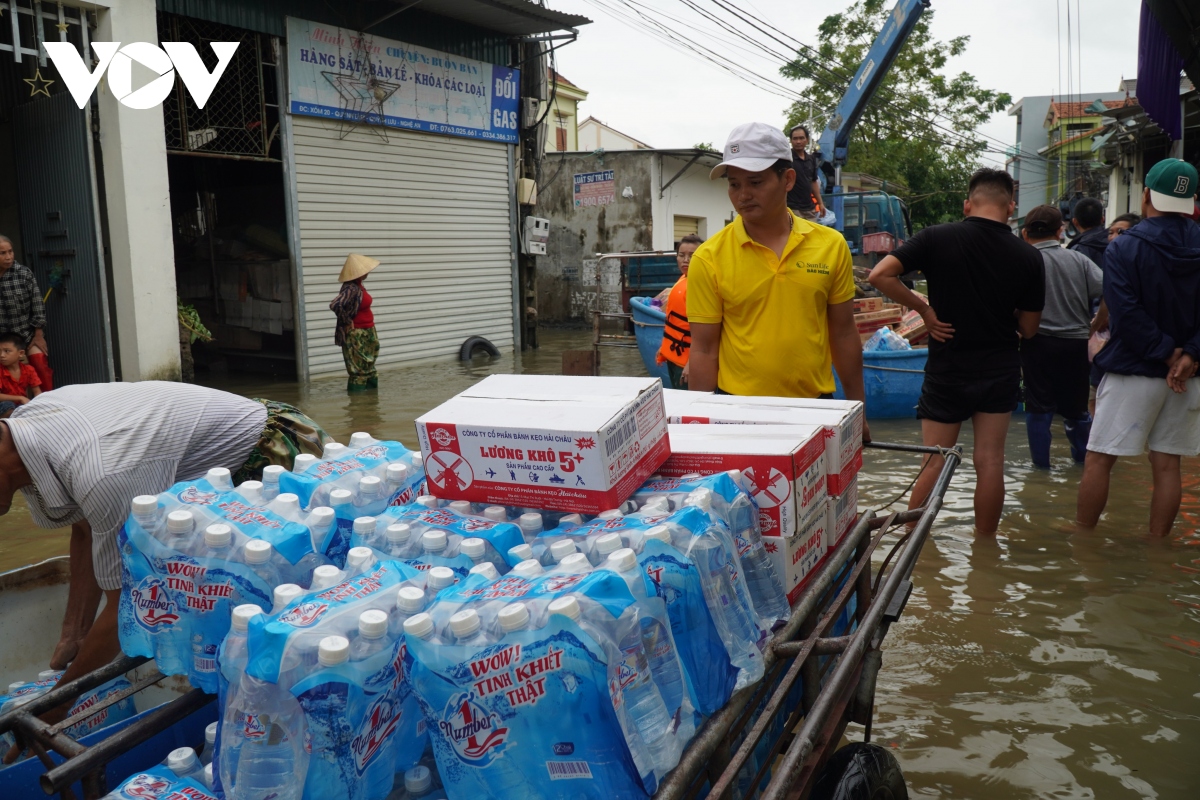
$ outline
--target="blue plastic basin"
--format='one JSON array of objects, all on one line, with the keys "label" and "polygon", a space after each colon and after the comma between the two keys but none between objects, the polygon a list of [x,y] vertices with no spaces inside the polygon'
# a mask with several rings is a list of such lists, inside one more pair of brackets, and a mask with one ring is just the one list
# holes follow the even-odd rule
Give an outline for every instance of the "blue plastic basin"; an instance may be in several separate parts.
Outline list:
[{"label": "blue plastic basin", "polygon": [[[914,418],[916,406],[920,396],[928,352],[924,347],[908,351],[873,351],[863,353],[866,415],[868,419],[879,419]],[[835,373],[837,384],[835,397],[844,398],[843,388]]]},{"label": "blue plastic basin", "polygon": [[650,297],[630,297],[630,304],[639,352],[649,374],[660,378],[665,388],[671,387],[666,366],[656,364],[656,355],[661,346],[666,317],[663,311],[650,305]]}]

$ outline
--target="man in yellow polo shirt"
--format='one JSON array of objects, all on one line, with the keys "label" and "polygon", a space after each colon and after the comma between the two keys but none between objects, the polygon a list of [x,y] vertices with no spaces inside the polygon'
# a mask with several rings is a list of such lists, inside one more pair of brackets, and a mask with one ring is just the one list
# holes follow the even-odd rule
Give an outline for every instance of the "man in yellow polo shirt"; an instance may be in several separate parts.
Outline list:
[{"label": "man in yellow polo shirt", "polygon": [[734,130],[726,143],[723,162],[711,170],[710,179],[724,177],[738,218],[698,248],[690,263],[687,313],[692,333],[690,389],[732,394],[815,398],[832,394],[835,388],[831,366],[836,368],[848,399],[864,400],[861,342],[853,316],[854,287],[851,254],[842,233],[795,216],[787,207],[787,193],[795,181],[790,145],[781,131],[763,123],[745,123]]}]

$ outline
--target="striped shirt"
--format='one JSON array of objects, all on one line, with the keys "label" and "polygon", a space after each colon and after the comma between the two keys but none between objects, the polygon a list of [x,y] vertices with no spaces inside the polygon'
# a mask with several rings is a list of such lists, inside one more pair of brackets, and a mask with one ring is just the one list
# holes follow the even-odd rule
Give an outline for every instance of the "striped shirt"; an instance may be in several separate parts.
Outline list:
[{"label": "striped shirt", "polygon": [[92,527],[94,572],[102,590],[120,589],[121,570],[116,536],[128,516],[133,496],[159,494],[178,481],[200,478],[211,468],[224,467],[236,472],[261,437],[267,420],[267,410],[262,404],[233,394],[187,384],[166,382],[76,384],[43,394],[16,410],[5,423],[33,485],[22,488],[35,523],[44,528],[62,527],[86,519]]}]

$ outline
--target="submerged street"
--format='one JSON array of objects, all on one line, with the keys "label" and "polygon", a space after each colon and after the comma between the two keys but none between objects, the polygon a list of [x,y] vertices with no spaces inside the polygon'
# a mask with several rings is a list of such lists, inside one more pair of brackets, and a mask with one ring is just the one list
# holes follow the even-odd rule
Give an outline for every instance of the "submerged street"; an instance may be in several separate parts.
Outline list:
[{"label": "submerged street", "polygon": [[[1053,472],[1030,468],[1023,419],[1018,414],[1009,433],[1005,472],[1008,494],[999,537],[976,539],[971,528],[970,434],[963,436],[968,462],[959,470],[913,578],[915,591],[902,618],[886,639],[872,738],[897,755],[915,796],[940,798],[1193,797],[1200,773],[1192,751],[1200,736],[1200,504],[1196,472],[1185,476],[1184,506],[1174,534],[1167,542],[1146,539],[1150,473],[1144,460],[1122,459],[1114,477],[1107,516],[1094,535],[1070,533],[1080,470],[1071,464],[1064,437],[1056,431]],[[261,383],[242,375],[198,376],[200,381],[242,394],[296,403],[343,442],[356,429],[416,446],[413,419],[486,375],[507,372],[559,374],[562,350],[588,347],[591,332],[543,330],[541,349],[463,365],[449,362],[381,371],[379,393],[346,395],[344,377],[321,378],[303,386],[293,382]],[[0,522],[0,572],[66,552],[67,532],[36,530],[19,500]],[[911,481],[919,465],[908,455],[867,450],[860,480],[860,511],[888,504]],[[877,441],[919,442],[916,420],[876,420],[870,426]],[[636,350],[605,349],[604,374],[645,374]],[[853,725],[847,735],[860,740],[862,731]]]}]

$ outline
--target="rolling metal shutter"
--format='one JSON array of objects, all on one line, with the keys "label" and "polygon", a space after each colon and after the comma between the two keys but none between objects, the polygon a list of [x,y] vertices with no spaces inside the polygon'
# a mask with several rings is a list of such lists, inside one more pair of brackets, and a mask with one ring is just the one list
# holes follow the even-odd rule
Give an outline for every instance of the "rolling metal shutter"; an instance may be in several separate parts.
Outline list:
[{"label": "rolling metal shutter", "polygon": [[456,355],[463,341],[473,335],[485,336],[503,350],[513,346],[513,247],[508,144],[389,129],[386,143],[376,132],[360,127],[340,140],[340,123],[295,115],[291,119],[302,274],[301,310],[304,316],[309,375],[343,372],[342,353],[333,341],[335,318],[327,306],[340,289],[337,278],[348,252],[359,252],[384,262],[366,280],[380,340],[379,365]]}]

